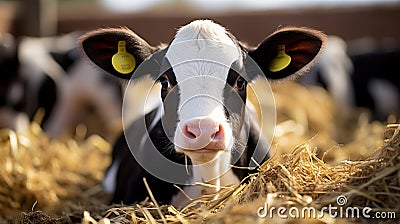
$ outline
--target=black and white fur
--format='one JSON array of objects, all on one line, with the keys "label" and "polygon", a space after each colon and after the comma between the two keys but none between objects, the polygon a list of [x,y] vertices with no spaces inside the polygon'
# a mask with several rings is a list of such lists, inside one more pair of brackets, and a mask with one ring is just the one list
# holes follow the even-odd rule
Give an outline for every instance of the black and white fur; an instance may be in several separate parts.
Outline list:
[{"label": "black and white fur", "polygon": [[[255,48],[247,48],[223,27],[209,20],[197,20],[180,28],[171,43],[165,47],[153,47],[127,28],[97,30],[84,35],[79,41],[85,56],[97,66],[115,76],[125,79],[139,79],[139,75],[135,73],[125,75],[116,71],[111,64],[111,58],[117,51],[118,41],[126,41],[126,50],[135,57],[137,64],[153,63],[152,70],[147,72],[150,78],[161,84],[161,96],[163,104],[144,116],[147,131],[138,129],[143,118],[131,123],[114,145],[113,162],[107,173],[104,181],[106,189],[114,193],[113,202],[131,203],[143,200],[147,194],[142,178],[146,178],[156,199],[164,203],[171,203],[178,206],[184,205],[189,200],[173,184],[159,179],[146,171],[130,153],[139,150],[146,150],[140,142],[143,136],[148,136],[158,151],[168,159],[177,163],[194,165],[186,177],[191,184],[183,187],[184,192],[192,198],[207,194],[217,193],[222,187],[238,185],[242,179],[256,170],[230,168],[231,166],[248,167],[256,151],[264,155],[260,162],[268,158],[269,141],[261,135],[254,115],[246,107],[246,91],[247,83],[262,75],[272,80],[298,77],[312,66],[324,45],[326,37],[320,32],[312,29],[288,27],[276,31]],[[277,45],[285,45],[287,54],[293,59],[287,67],[277,72],[271,72],[268,67],[277,54]],[[136,148],[129,148],[127,140],[136,142]],[[241,154],[240,159],[233,164],[232,159],[237,153]],[[216,186],[206,187],[202,185],[195,185],[196,181]],[[165,130],[162,119],[171,125]],[[254,60],[261,70],[257,70],[251,62]],[[149,156],[148,162],[158,163]]]},{"label": "black and white fur", "polygon": [[[84,123],[91,133],[95,133],[105,137],[118,133],[122,130],[121,121],[122,89],[118,82],[110,82],[110,77],[92,69],[82,58],[77,48],[76,41],[83,32],[75,32],[64,35],[48,37],[33,37],[25,36],[16,38],[10,34],[0,34],[0,128],[10,128],[17,131],[25,131],[29,126],[29,121],[33,120],[39,109],[43,109],[44,113],[40,123],[46,133],[53,137],[58,137],[66,133],[73,133],[78,125]],[[88,122],[88,117],[97,117],[96,122]],[[96,129],[97,123],[103,123],[102,130]]]},{"label": "black and white fur", "polygon": [[374,40],[364,39],[355,40],[346,42],[342,38],[335,36],[329,36],[324,53],[319,62],[309,73],[301,78],[300,81],[305,84],[320,85],[327,89],[332,96],[339,108],[345,115],[358,107],[366,108],[371,114],[371,118],[375,120],[386,121],[388,116],[392,114],[396,116],[400,115],[400,79],[398,75],[400,72],[396,63],[400,60],[400,46],[393,44],[385,44]]}]

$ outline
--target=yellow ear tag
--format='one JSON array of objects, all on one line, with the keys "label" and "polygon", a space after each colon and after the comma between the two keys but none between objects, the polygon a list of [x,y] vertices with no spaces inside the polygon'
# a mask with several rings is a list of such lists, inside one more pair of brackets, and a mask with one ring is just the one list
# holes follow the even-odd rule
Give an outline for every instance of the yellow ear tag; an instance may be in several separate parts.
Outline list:
[{"label": "yellow ear tag", "polygon": [[273,72],[277,72],[282,70],[287,67],[290,63],[291,61],[291,57],[285,53],[285,46],[283,45],[278,45],[278,49],[277,47],[278,52],[276,58],[273,59],[269,67],[270,71]]},{"label": "yellow ear tag", "polygon": [[118,51],[112,58],[112,64],[115,70],[123,74],[127,74],[131,73],[134,69],[136,65],[136,61],[132,54],[126,52],[126,41],[119,41],[118,44]]}]

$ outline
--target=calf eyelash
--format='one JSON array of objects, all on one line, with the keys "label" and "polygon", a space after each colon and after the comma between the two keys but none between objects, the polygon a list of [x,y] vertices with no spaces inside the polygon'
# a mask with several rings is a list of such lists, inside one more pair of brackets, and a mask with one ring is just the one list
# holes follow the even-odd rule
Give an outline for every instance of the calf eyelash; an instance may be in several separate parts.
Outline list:
[{"label": "calf eyelash", "polygon": [[239,91],[243,91],[245,88],[246,84],[247,84],[245,79],[241,77],[239,77],[236,82],[235,84],[235,88]]},{"label": "calf eyelash", "polygon": [[168,79],[164,74],[163,76],[161,76],[158,80],[158,81],[161,85],[162,86],[162,90],[169,91],[171,88],[172,87]]}]

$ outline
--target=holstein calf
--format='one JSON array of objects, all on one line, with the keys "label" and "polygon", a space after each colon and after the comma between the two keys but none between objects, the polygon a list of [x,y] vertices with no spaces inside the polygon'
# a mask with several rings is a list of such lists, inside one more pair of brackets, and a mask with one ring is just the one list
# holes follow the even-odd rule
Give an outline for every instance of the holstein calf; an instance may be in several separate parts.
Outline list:
[{"label": "holstein calf", "polygon": [[[326,37],[323,33],[312,29],[290,27],[279,29],[267,38],[256,48],[247,48],[223,27],[209,20],[197,20],[180,28],[169,46],[154,47],[127,28],[96,30],[81,37],[80,46],[88,59],[100,68],[115,76],[133,81],[146,76],[161,84],[161,93],[162,105],[126,127],[125,132],[114,145],[113,162],[107,173],[104,181],[106,189],[114,192],[113,202],[131,203],[142,200],[148,195],[142,178],[146,179],[156,199],[162,202],[182,206],[189,200],[185,195],[195,198],[205,194],[214,194],[224,187],[238,185],[243,178],[256,170],[239,168],[253,167],[268,158],[269,140],[262,136],[254,114],[246,108],[246,92],[247,84],[258,77],[264,76],[273,81],[299,76],[311,67],[324,45]],[[183,187],[184,195],[175,185]]]}]

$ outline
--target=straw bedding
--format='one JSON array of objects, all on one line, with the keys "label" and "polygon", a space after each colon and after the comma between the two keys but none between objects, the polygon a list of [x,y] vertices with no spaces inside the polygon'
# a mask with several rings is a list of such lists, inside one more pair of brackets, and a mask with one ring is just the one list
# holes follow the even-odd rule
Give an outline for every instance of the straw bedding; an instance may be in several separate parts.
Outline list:
[{"label": "straw bedding", "polygon": [[[378,122],[370,123],[364,113],[354,112],[344,112],[335,107],[334,103],[324,91],[318,88],[305,88],[296,84],[286,84],[282,87],[274,87],[278,116],[278,122],[272,147],[273,157],[261,165],[258,173],[249,177],[239,187],[226,189],[218,195],[208,195],[195,200],[185,208],[179,210],[171,206],[157,204],[149,189],[149,198],[143,202],[133,205],[106,205],[110,197],[102,192],[100,184],[104,171],[110,162],[110,144],[97,135],[86,136],[80,130],[74,137],[61,139],[49,139],[34,121],[28,132],[16,133],[7,129],[0,130],[0,222],[19,223],[203,223],[304,223],[372,222],[367,219],[335,219],[327,215],[321,217],[302,219],[283,219],[274,214],[272,218],[258,218],[257,211],[264,205],[289,208],[311,206],[320,211],[329,205],[338,206],[338,196],[346,197],[345,207],[371,207],[371,215],[378,211],[394,211],[398,213],[400,209],[400,129],[398,124],[385,125]],[[374,222],[396,222],[398,219],[390,219],[374,220]]]}]

